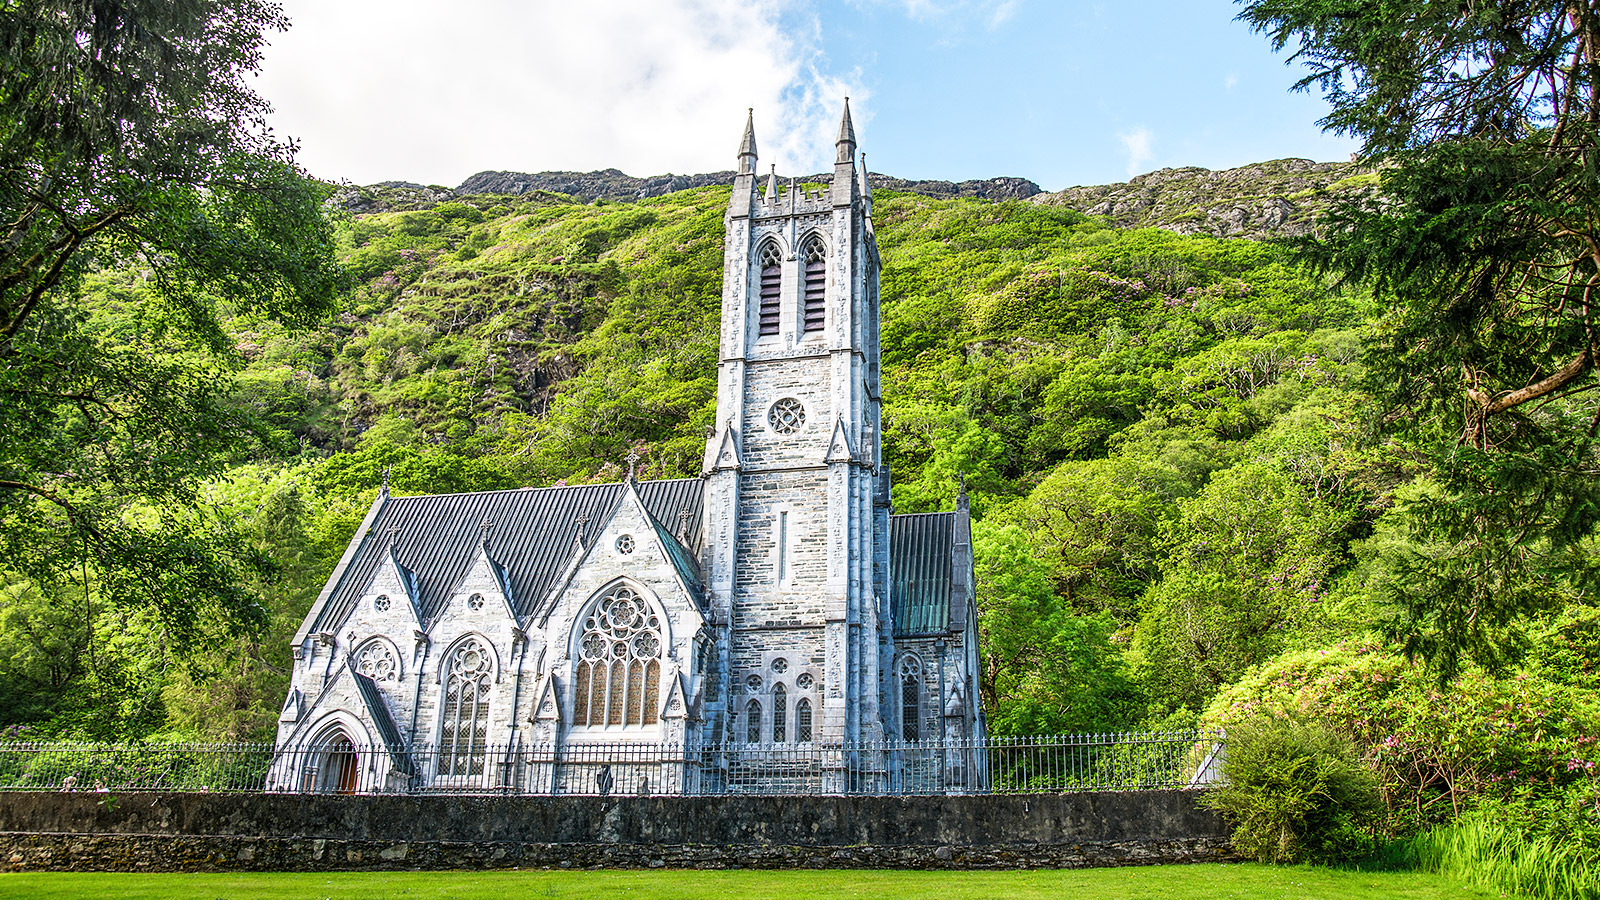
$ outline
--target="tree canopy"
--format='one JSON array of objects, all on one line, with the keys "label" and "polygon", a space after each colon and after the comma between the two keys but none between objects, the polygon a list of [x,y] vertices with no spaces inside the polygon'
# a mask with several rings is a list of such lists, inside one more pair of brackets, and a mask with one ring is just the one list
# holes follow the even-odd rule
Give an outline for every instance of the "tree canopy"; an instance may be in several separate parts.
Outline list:
[{"label": "tree canopy", "polygon": [[7,577],[49,592],[70,585],[126,608],[152,612],[175,640],[191,637],[209,617],[247,629],[264,621],[257,600],[243,583],[262,563],[225,522],[196,502],[195,486],[251,440],[250,416],[233,400],[230,370],[238,362],[234,341],[221,327],[222,315],[251,315],[292,325],[322,320],[335,306],[345,284],[318,189],[292,165],[292,147],[270,134],[263,121],[268,106],[245,82],[258,63],[266,32],[287,26],[278,5],[258,0],[105,3],[83,0],[0,4],[0,366],[0,553]]},{"label": "tree canopy", "polygon": [[1426,656],[1448,678],[1464,656],[1497,665],[1516,655],[1520,618],[1593,581],[1590,568],[1574,564],[1570,551],[1600,527],[1596,435],[1600,425],[1600,309],[1600,48],[1600,7],[1590,2],[1394,2],[1390,0],[1247,0],[1241,16],[1310,69],[1298,86],[1321,89],[1333,107],[1323,125],[1363,139],[1365,155],[1381,172],[1381,193],[1338,208],[1321,238],[1302,247],[1317,267],[1369,284],[1382,307],[1367,350],[1368,390],[1380,400],[1378,429],[1429,462],[1437,490],[1419,492],[1407,502],[1412,542],[1392,548],[1388,581],[1398,612],[1394,625],[1410,652]]}]

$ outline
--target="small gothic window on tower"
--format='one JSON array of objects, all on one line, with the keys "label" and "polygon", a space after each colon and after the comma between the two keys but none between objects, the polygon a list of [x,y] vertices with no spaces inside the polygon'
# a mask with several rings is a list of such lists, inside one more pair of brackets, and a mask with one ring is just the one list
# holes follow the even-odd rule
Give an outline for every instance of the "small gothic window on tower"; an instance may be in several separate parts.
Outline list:
[{"label": "small gothic window on tower", "polygon": [[802,698],[796,705],[796,741],[807,742],[813,740],[813,734],[812,707],[809,699]]},{"label": "small gothic window on tower", "polygon": [[748,744],[760,744],[761,706],[758,700],[750,700],[746,707],[746,738]]},{"label": "small gothic window on tower", "polygon": [[806,245],[804,256],[804,277],[803,298],[804,332],[822,331],[825,326],[826,313],[825,302],[826,270],[826,255],[823,242],[820,237],[813,237]]},{"label": "small gothic window on tower", "polygon": [[779,334],[781,279],[781,253],[775,241],[770,241],[763,245],[760,255],[761,275],[760,273],[758,317],[760,336],[775,335]]},{"label": "small gothic window on tower", "polygon": [[806,418],[804,407],[796,398],[782,398],[774,403],[768,414],[769,426],[779,435],[790,435],[795,433],[804,425]]}]

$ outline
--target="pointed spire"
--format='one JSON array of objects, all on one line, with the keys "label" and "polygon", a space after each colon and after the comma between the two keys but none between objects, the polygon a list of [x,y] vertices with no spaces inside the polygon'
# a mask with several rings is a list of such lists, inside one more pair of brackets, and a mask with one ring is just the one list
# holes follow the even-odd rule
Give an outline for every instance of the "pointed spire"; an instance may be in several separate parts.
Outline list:
[{"label": "pointed spire", "polygon": [[849,107],[849,98],[846,96],[844,110],[836,142],[837,152],[836,163],[849,163],[853,162],[856,145],[856,139]]},{"label": "pointed spire", "polygon": [[739,166],[739,174],[754,174],[757,154],[753,123],[753,108],[750,108],[744,132],[738,152]]},{"label": "pointed spire", "polygon": [[775,164],[773,164],[770,171],[765,196],[765,200],[769,205],[778,202],[780,186],[775,171]]}]

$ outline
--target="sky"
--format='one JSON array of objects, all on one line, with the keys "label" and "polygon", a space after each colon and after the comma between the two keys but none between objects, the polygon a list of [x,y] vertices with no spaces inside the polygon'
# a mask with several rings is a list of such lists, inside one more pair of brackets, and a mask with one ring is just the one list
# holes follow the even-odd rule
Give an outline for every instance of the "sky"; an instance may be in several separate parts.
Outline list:
[{"label": "sky", "polygon": [[1304,72],[1241,22],[1230,0],[1150,0],[1116,3],[1067,0],[282,0],[293,27],[271,38],[255,87],[274,106],[273,131],[299,143],[298,161],[316,177],[365,184],[389,179],[454,186],[476,172],[617,169],[636,176],[731,170],[747,109],[753,107],[762,170],[775,163],[781,175],[803,175],[830,168],[839,114],[846,95],[870,170],[910,179],[1030,178],[1048,190],[1121,181],[1162,167],[1193,166],[1220,169],[1285,157],[1344,161],[1357,143],[1318,128],[1328,108],[1319,95],[1289,90]]}]

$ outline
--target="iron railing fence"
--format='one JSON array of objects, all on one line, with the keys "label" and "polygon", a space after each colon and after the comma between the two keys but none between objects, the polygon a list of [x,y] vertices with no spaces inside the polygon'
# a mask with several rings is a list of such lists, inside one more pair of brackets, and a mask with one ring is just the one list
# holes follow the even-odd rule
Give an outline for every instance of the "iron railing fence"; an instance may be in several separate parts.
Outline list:
[{"label": "iron railing fence", "polygon": [[0,742],[0,790],[299,792],[376,794],[677,795],[867,794],[874,795],[1052,793],[1197,787],[1216,782],[1225,739],[1220,731],[1166,732],[1010,737],[947,741],[696,745],[627,742],[404,747],[362,746],[342,741],[284,752],[269,744]]}]

